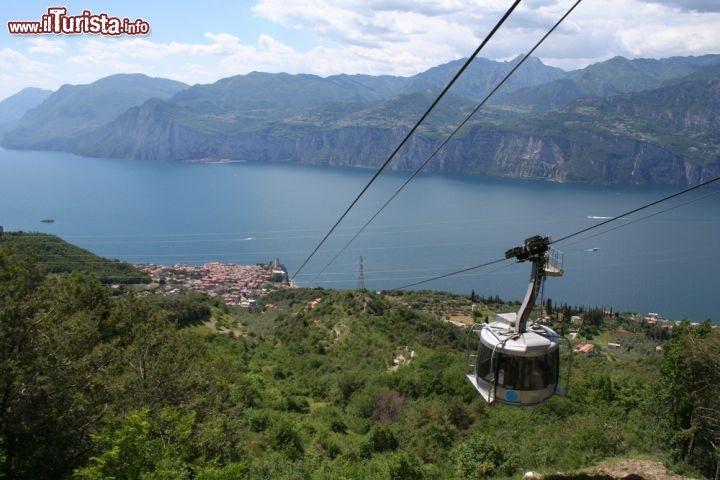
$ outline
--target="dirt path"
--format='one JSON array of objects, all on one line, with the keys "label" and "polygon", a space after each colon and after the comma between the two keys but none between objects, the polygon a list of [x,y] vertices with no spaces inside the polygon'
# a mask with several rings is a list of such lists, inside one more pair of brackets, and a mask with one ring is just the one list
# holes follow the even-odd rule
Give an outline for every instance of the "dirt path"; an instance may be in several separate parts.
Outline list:
[{"label": "dirt path", "polygon": [[649,460],[633,459],[626,459],[618,461],[604,461],[599,463],[595,466],[573,473],[552,475],[546,475],[542,477],[547,480],[568,480],[572,479],[595,480],[695,480],[695,477],[687,477],[669,472],[661,462]]},{"label": "dirt path", "polygon": [[615,463],[605,461],[598,464],[594,469],[599,472],[610,475],[619,479],[640,477],[646,480],[693,480],[693,477],[682,476],[668,471],[664,465],[660,462],[649,460],[628,459]]}]

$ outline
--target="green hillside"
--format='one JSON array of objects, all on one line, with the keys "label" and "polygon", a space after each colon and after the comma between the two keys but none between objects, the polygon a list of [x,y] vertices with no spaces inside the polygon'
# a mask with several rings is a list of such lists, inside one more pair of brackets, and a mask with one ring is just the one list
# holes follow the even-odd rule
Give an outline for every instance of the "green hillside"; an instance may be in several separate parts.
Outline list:
[{"label": "green hillside", "polygon": [[581,98],[601,98],[620,93],[631,93],[652,90],[661,86],[666,82],[676,80],[717,64],[720,59],[719,55],[707,55],[700,57],[673,57],[665,59],[629,59],[622,57],[616,57],[569,73],[560,79],[537,86],[506,92],[500,95],[501,102],[519,107],[529,108],[533,111],[544,111],[564,107]]},{"label": "green hillside", "polygon": [[116,260],[109,260],[98,256],[89,251],[68,243],[56,236],[42,233],[10,232],[5,232],[3,241],[13,246],[18,252],[27,253],[36,258],[39,265],[46,273],[65,273],[80,272],[93,275],[103,283],[134,284],[148,282],[150,277],[136,269],[130,264]]},{"label": "green hillside", "polygon": [[[556,306],[552,318],[582,316],[578,341],[596,344],[595,357],[574,356],[568,396],[555,396],[543,405],[524,409],[485,405],[465,379],[466,345],[465,330],[445,320],[467,317],[471,307],[469,298],[435,292],[391,292],[387,294],[316,289],[285,289],[263,297],[256,307],[236,311],[200,297],[142,297],[132,292],[116,297],[89,275],[47,275],[39,264],[6,241],[0,247],[0,351],[4,352],[0,374],[0,472],[6,478],[336,479],[340,478],[419,479],[519,478],[528,470],[550,473],[586,467],[608,457],[654,458],[687,472],[712,476],[720,457],[717,449],[720,376],[720,332],[709,325],[676,325],[662,355],[654,349],[669,330],[626,315],[605,317],[601,311]],[[479,297],[481,313],[518,308]],[[203,322],[180,322],[186,309],[203,315]],[[232,327],[216,334],[211,324],[221,320]],[[569,353],[565,351],[562,375],[567,375]],[[608,342],[623,344],[621,349],[609,349]],[[650,478],[635,470],[633,478]]]},{"label": "green hillside", "polygon": [[[602,143],[617,142],[621,139],[633,140],[660,148],[680,158],[687,158],[694,164],[701,165],[716,162],[720,155],[720,122],[715,114],[720,105],[720,66],[712,66],[685,77],[682,82],[674,81],[657,88],[646,91],[613,95],[606,98],[594,98],[579,100],[564,109],[553,112],[522,122],[523,128],[532,133],[575,139],[594,137],[595,147],[602,150]],[[591,141],[585,141],[587,147],[592,148]]]}]

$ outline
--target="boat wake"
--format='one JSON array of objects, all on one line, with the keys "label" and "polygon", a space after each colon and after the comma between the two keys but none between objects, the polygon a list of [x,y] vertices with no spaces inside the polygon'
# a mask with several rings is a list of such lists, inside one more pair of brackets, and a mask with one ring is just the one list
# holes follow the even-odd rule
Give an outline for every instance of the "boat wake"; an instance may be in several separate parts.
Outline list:
[{"label": "boat wake", "polygon": [[[589,219],[600,220],[606,220],[615,219],[616,217],[607,216],[603,216],[587,215],[588,220]],[[620,217],[617,219],[625,219],[629,221],[630,217]]]}]

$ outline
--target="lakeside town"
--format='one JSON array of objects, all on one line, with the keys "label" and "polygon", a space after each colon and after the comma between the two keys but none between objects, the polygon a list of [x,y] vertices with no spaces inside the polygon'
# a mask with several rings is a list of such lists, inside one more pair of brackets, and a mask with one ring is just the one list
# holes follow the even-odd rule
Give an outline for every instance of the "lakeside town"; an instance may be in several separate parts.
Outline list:
[{"label": "lakeside town", "polygon": [[233,306],[250,307],[256,303],[256,299],[278,289],[295,287],[289,278],[287,271],[284,265],[277,259],[266,264],[244,265],[211,262],[196,266],[181,264],[175,264],[170,266],[157,264],[136,264],[135,267],[148,274],[152,281],[153,288],[158,294],[171,295],[178,293],[183,289],[204,293],[214,298],[220,298],[226,305]]}]

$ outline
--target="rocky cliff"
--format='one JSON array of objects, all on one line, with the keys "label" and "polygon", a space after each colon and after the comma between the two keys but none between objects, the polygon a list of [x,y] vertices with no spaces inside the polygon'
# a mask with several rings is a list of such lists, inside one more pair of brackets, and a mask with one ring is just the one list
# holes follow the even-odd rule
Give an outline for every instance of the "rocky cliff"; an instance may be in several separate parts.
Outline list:
[{"label": "rocky cliff", "polygon": [[[646,184],[689,185],[720,175],[720,163],[718,159],[701,163],[650,141],[600,132],[578,131],[570,128],[557,134],[545,135],[510,130],[491,125],[475,125],[460,135],[438,153],[423,169],[430,172],[480,174],[506,177],[603,184]],[[230,135],[199,131],[161,114],[162,104],[151,103],[129,112],[102,136],[77,145],[75,152],[88,156],[161,160],[231,159],[263,163],[288,163],[362,167],[378,167],[407,133],[407,128],[350,125],[330,128],[267,128],[254,132],[240,132]],[[419,167],[434,150],[442,139],[437,135],[421,135],[410,141],[388,167],[392,170],[411,171]]]}]

